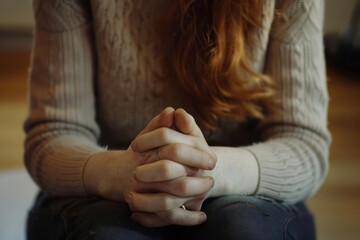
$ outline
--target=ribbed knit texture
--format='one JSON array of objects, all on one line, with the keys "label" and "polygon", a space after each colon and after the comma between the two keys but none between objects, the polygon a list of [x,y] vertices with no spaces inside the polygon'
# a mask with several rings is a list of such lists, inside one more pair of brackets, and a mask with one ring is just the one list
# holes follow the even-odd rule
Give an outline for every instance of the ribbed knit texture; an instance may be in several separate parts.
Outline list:
[{"label": "ribbed knit texture", "polygon": [[[154,27],[169,0],[150,1],[146,0],[103,1],[97,0],[86,1],[34,0],[36,30],[30,80],[30,106],[29,115],[25,123],[26,138],[25,161],[30,174],[44,190],[55,195],[86,195],[82,180],[83,168],[90,156],[99,151],[106,151],[103,146],[126,146],[147,123],[166,106],[186,107],[176,82],[171,79],[159,79],[152,73],[166,69],[161,64],[161,53]],[[264,29],[259,33],[260,47],[253,50],[256,55],[253,65],[256,70],[265,72],[276,80],[283,114],[271,116],[254,129],[249,129],[250,124],[223,124],[218,131],[207,137],[214,142],[231,142],[252,152],[259,163],[260,176],[257,194],[289,202],[295,202],[309,198],[318,190],[327,172],[330,135],[327,129],[327,111],[328,101],[322,40],[323,0],[303,0],[281,1],[269,0],[264,7]],[[240,141],[241,134],[245,132],[253,137]],[[260,139],[256,144],[250,139]]]}]

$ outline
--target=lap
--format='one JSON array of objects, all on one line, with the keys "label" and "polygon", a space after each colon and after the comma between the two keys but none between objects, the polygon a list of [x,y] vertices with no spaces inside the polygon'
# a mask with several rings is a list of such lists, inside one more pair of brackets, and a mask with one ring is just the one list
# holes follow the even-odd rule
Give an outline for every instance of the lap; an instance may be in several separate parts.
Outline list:
[{"label": "lap", "polygon": [[50,197],[43,193],[40,193],[33,208],[29,213],[27,227],[28,240],[36,239],[77,240],[87,239],[106,240],[114,239],[119,240],[125,239],[144,240],[153,240],[167,239],[167,228],[146,228],[131,220],[131,212],[125,203],[111,201],[95,198],[75,198],[59,199]]},{"label": "lap", "polygon": [[202,208],[207,213],[208,219],[204,224],[194,227],[173,226],[161,228],[145,228],[130,219],[131,212],[125,203],[109,201],[93,198],[78,198],[56,199],[41,193],[28,217],[28,239],[136,239],[237,239],[314,239],[314,228],[312,216],[303,204],[289,205],[282,204],[272,200],[255,197],[243,196],[227,196],[206,200]]},{"label": "lap", "polygon": [[205,239],[225,239],[229,240],[234,239],[264,239],[268,240],[275,239],[306,239],[308,240],[315,239],[315,228],[312,214],[307,209],[303,203],[292,205],[286,205],[271,199],[249,196],[233,195],[210,199],[203,204],[203,211],[205,211],[208,217],[207,221],[203,224],[195,227],[190,231],[183,231],[183,239],[200,239],[201,236]]}]

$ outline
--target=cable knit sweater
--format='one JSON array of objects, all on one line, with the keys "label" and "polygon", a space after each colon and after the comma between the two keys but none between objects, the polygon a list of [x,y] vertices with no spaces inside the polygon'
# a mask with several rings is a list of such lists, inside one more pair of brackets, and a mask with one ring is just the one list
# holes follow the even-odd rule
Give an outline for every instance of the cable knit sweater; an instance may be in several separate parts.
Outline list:
[{"label": "cable knit sweater", "polygon": [[[125,148],[151,119],[167,106],[187,108],[181,91],[172,79],[157,79],[152,72],[159,67],[163,67],[160,60],[161,52],[155,34],[154,27],[169,0],[123,0],[119,1],[83,0],[66,1],[62,0],[33,0],[36,23],[29,88],[30,96],[29,113],[24,126],[27,135],[25,145],[25,162],[29,172],[42,189],[55,195],[77,196],[86,194],[83,183],[83,170],[86,162],[92,154],[112,148]],[[259,164],[259,184],[256,194],[288,202],[295,202],[307,199],[315,193],[323,181],[328,169],[328,153],[330,137],[327,127],[328,96],[326,82],[322,40],[323,0],[268,0],[264,6],[263,28],[258,34],[260,46],[252,50],[257,54],[252,63],[255,70],[269,74],[277,83],[277,90],[283,111],[280,115],[269,117],[259,124],[249,123],[222,122],[214,133],[205,130],[207,140],[211,143],[240,147],[252,152]]]}]

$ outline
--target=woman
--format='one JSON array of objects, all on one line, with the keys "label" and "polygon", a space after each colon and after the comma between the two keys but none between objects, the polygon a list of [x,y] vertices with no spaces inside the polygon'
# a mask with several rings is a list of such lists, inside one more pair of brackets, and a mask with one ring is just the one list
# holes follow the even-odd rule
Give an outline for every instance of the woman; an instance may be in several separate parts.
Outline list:
[{"label": "woman", "polygon": [[96,0],[57,1],[34,0],[36,27],[30,81],[30,112],[25,124],[26,138],[25,161],[28,171],[42,189],[29,215],[28,234],[29,239],[246,239],[315,238],[314,223],[303,202],[316,193],[327,174],[330,136],[326,126],[328,98],[326,86],[322,39],[323,1],[313,0],[257,0],[211,1],[207,0],[151,1],[102,1]]}]

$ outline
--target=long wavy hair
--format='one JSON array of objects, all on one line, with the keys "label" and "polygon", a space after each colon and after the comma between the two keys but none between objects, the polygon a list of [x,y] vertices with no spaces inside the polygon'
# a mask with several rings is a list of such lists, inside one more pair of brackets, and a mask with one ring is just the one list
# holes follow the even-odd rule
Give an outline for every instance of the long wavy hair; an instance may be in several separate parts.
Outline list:
[{"label": "long wavy hair", "polygon": [[274,112],[274,86],[273,81],[270,77],[252,70],[250,63],[253,57],[252,49],[259,47],[256,33],[262,28],[263,6],[263,0],[173,0],[170,4],[159,25],[160,34],[165,51],[167,66],[170,62],[170,71],[184,89],[190,102],[191,111],[201,126],[214,129],[217,125],[218,121],[222,119],[231,119],[240,122],[251,119],[262,119],[268,114]]}]

